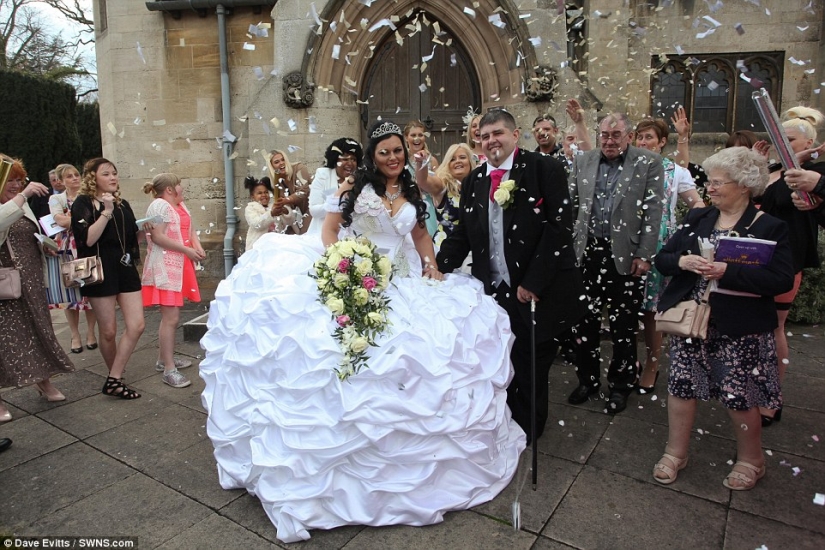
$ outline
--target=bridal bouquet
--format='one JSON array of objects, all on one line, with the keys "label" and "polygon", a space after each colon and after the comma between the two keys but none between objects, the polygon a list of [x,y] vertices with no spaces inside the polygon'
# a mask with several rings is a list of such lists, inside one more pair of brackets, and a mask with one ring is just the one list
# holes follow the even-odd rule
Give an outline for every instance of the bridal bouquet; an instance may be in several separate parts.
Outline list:
[{"label": "bridal bouquet", "polygon": [[389,299],[384,292],[388,286],[392,268],[389,258],[376,252],[375,246],[366,238],[345,238],[327,248],[324,254],[314,265],[314,272],[309,275],[317,280],[320,301],[329,308],[337,325],[333,334],[344,355],[339,368],[335,370],[340,380],[344,381],[367,365],[367,347],[375,345],[375,340],[388,326]]}]

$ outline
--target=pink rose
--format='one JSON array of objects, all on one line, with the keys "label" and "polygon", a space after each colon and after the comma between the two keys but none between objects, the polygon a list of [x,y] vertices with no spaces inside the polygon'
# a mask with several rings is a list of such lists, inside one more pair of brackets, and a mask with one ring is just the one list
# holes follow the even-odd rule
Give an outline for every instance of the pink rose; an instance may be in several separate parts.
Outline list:
[{"label": "pink rose", "polygon": [[362,284],[365,289],[369,291],[373,290],[376,286],[377,284],[376,280],[372,277],[364,277],[362,280]]},{"label": "pink rose", "polygon": [[339,326],[344,327],[350,322],[350,317],[347,315],[341,315],[336,318],[336,322],[337,322]]},{"label": "pink rose", "polygon": [[346,273],[348,269],[350,264],[350,260],[348,258],[344,258],[339,262],[338,267],[338,271],[342,273]]}]

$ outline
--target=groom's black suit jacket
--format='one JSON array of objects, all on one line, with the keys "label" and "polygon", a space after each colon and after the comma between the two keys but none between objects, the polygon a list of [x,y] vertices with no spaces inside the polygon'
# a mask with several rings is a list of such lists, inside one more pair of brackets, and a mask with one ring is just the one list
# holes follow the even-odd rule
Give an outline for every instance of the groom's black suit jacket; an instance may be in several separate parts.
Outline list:
[{"label": "groom's black suit jacket", "polygon": [[[576,261],[572,238],[573,217],[564,165],[555,158],[519,149],[515,156],[509,178],[515,181],[514,202],[503,211],[504,251],[512,288],[509,297],[495,296],[510,315],[514,333],[519,338],[530,325],[530,303],[523,304],[516,299],[516,290],[520,285],[540,297],[536,309],[536,336],[539,343],[557,336],[578,322],[586,310],[584,287]],[[469,174],[462,182],[459,221],[452,234],[442,243],[437,259],[439,270],[449,272],[460,267],[468,253],[472,251],[472,274],[484,283],[487,294],[495,293],[490,272],[490,240],[488,214],[491,206],[490,193],[491,181],[487,173],[491,166],[482,165]]]}]

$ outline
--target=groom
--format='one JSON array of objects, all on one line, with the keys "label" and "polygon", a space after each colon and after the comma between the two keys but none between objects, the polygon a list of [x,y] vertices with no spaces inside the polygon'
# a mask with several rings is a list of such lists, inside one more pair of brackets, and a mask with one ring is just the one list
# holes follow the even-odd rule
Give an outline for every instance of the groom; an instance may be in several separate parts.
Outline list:
[{"label": "groom", "polygon": [[491,294],[508,314],[515,339],[510,357],[515,371],[508,393],[507,401],[514,419],[528,435],[529,445],[531,382],[531,300],[535,300],[537,437],[543,432],[548,412],[548,373],[557,351],[557,337],[576,324],[585,312],[584,289],[576,261],[572,238],[573,216],[568,193],[566,172],[561,162],[553,158],[518,148],[519,131],[512,115],[503,110],[493,110],[484,115],[479,124],[482,146],[488,160],[468,175],[462,183],[459,222],[450,236],[442,244],[436,260],[440,271],[447,273],[460,267],[468,253],[472,253],[472,274],[484,283],[486,293]]}]

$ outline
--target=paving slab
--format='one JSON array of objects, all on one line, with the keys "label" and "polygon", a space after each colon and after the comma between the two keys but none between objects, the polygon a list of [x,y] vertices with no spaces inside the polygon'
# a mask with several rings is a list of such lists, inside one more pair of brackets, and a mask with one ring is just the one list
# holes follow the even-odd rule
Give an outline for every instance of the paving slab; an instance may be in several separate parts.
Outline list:
[{"label": "paving slab", "polygon": [[158,550],[199,550],[207,548],[215,548],[230,549],[237,548],[266,549],[270,550],[280,548],[234,522],[216,514],[212,514],[202,521],[196,524],[159,546]]},{"label": "paving slab", "polygon": [[214,458],[212,443],[208,440],[200,442],[177,453],[165,454],[162,460],[152,460],[141,463],[141,471],[152,478],[189,497],[213,509],[219,509],[245,494],[245,490],[225,490],[221,488],[218,482],[217,464]]},{"label": "paving slab", "polygon": [[13,439],[13,446],[5,452],[0,453],[0,472],[5,472],[38,457],[76,442],[76,438],[56,428],[47,422],[35,416],[30,415],[22,418],[17,418],[8,423],[4,423],[0,432],[0,437]]},{"label": "paving slab", "polygon": [[575,548],[571,546],[567,545],[544,536],[539,536],[534,544],[530,550],[569,550]]},{"label": "paving slab", "polygon": [[477,506],[473,510],[486,516],[492,517],[512,526],[512,507],[517,495],[521,510],[521,524],[523,529],[536,534],[540,532],[580,472],[582,465],[539,453],[538,460],[537,491],[532,491],[531,452],[528,448],[521,456],[521,461],[515,477],[505,490],[490,502]]},{"label": "paving slab", "polygon": [[156,413],[148,415],[86,439],[89,444],[141,471],[145,470],[150,463],[154,463],[169,455],[174,455],[202,441],[207,440],[205,429],[206,415],[176,404],[172,404]]},{"label": "paving slab", "polygon": [[820,550],[825,547],[825,538],[822,534],[795,527],[754,515],[733,510],[729,513],[724,545],[724,550],[755,549],[765,548],[772,549],[793,548],[797,550]]},{"label": "paving slab", "polygon": [[143,395],[140,399],[126,400],[104,395],[99,392],[91,396],[56,409],[40,413],[38,416],[64,431],[80,439],[84,439],[149,415],[153,415],[170,406],[169,402],[153,395]]},{"label": "paving slab", "polygon": [[167,541],[200,522],[213,513],[210,509],[139,473],[137,473],[33,523],[20,535],[39,535],[43,534],[69,536],[138,536],[139,548],[154,548]]},{"label": "paving slab", "polygon": [[611,416],[565,404],[550,403],[547,423],[544,434],[538,439],[538,448],[539,452],[583,464],[590,456],[597,445],[612,419]]},{"label": "paving slab", "polygon": [[[825,492],[825,463],[819,461],[777,452],[773,452],[766,457],[767,473],[757,484],[755,488],[749,491],[731,491],[731,509],[737,510],[770,519],[789,525],[825,534],[825,507],[812,504],[816,492]],[[799,473],[795,476],[793,468],[799,468]]]},{"label": "paving slab", "polygon": [[723,544],[727,511],[725,506],[592,467],[586,466],[559,507],[542,534],[562,543],[579,548],[620,549],[659,548],[720,548]]},{"label": "paving slab", "polygon": [[515,531],[510,525],[477,513],[460,512],[446,514],[442,523],[422,527],[402,526],[390,526],[364,529],[343,548],[347,550],[384,550],[388,548],[420,548],[453,550],[457,548],[471,548],[475,550],[496,550],[504,548],[514,550],[531,548],[537,537],[525,531]]},{"label": "paving slab", "polygon": [[[825,460],[825,412],[800,409],[793,407],[784,407],[781,421],[762,430],[762,441],[764,447],[778,450],[793,454],[816,459],[821,461]],[[825,483],[822,488],[825,489]]]},{"label": "paving slab", "polygon": [[[817,410],[822,410],[822,396],[825,395],[825,378],[814,377],[801,374],[792,368],[789,368],[786,372],[783,385],[783,392],[784,406],[791,406],[804,409]],[[825,372],[825,366],[821,369]]]},{"label": "paving slab", "polygon": [[183,388],[174,388],[162,382],[162,374],[154,371],[154,360],[152,360],[151,375],[130,383],[137,391],[151,393],[161,397],[170,402],[186,404],[191,408],[195,404],[200,405],[200,397],[205,387],[205,382],[200,378],[196,360],[192,366],[179,371],[183,374],[191,381],[191,385]]},{"label": "paving slab", "polygon": [[131,469],[81,442],[76,442],[70,445],[42,455],[15,468],[0,472],[0,485],[3,497],[3,512],[0,518],[0,532],[7,530],[14,531],[25,530],[34,521],[74,503],[132,475]]},{"label": "paving slab", "polygon": [[[667,427],[638,420],[618,414],[605,433],[602,441],[589,461],[588,465],[660,486],[652,477],[653,468],[663,454],[668,436]],[[711,436],[702,435],[695,431],[692,434],[688,466],[680,472],[676,481],[666,487],[670,489],[727,505],[730,491],[721,486],[721,481],[731,468],[725,463],[735,453],[735,445],[730,441]]]},{"label": "paving slab", "polygon": [[312,530],[310,540],[295,544],[288,544],[278,541],[276,534],[276,529],[269,519],[260,502],[255,496],[246,493],[225,507],[219,510],[220,514],[230,519],[261,537],[286,548],[294,548],[299,547],[303,550],[329,550],[342,548],[357,535],[362,531],[367,528],[363,526],[346,526],[328,530]]}]

